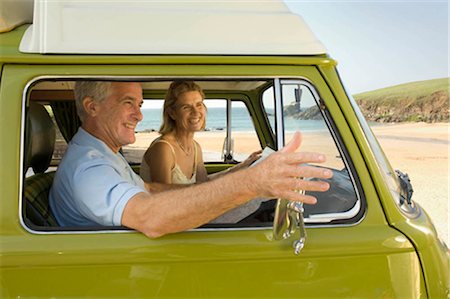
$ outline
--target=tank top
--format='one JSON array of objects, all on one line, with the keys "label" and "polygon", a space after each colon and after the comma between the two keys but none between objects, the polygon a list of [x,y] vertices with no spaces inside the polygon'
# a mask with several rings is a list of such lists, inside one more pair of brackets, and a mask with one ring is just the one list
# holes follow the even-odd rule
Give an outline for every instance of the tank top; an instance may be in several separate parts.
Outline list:
[{"label": "tank top", "polygon": [[[175,164],[171,171],[172,184],[192,184],[196,183],[197,163],[197,146],[194,140],[194,167],[192,176],[190,179],[186,177],[177,163],[177,159],[175,151],[172,145],[168,141],[158,138],[150,146],[150,148],[156,144],[156,143],[161,142],[168,144],[172,152],[174,158]],[[140,171],[140,175],[145,182],[151,182],[150,167],[147,162],[143,157],[141,164]]]}]

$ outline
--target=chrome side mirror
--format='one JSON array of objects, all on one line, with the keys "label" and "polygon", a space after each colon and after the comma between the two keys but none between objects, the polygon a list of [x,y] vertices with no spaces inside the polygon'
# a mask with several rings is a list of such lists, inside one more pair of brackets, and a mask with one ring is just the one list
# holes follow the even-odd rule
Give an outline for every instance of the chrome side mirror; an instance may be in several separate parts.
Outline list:
[{"label": "chrome side mirror", "polygon": [[[276,207],[273,228],[273,236],[275,240],[280,240],[290,238],[295,232],[298,227],[300,236],[298,240],[294,241],[293,245],[295,254],[298,255],[303,248],[305,244],[306,240],[306,231],[304,222],[303,211],[303,203],[296,202],[292,202],[284,199],[278,199]],[[304,191],[298,191],[301,192],[304,194]]]},{"label": "chrome side mirror", "polygon": [[[298,227],[300,234],[299,239],[294,242],[294,252],[297,256],[305,245],[306,239],[306,232],[303,214],[303,203],[289,201],[285,199],[278,199],[277,201],[274,218],[273,229],[273,240],[281,240],[289,238],[293,235]],[[252,166],[258,164],[275,151],[269,147],[266,147],[261,154],[261,158],[254,162]],[[304,195],[306,191],[298,190],[299,193]]]}]

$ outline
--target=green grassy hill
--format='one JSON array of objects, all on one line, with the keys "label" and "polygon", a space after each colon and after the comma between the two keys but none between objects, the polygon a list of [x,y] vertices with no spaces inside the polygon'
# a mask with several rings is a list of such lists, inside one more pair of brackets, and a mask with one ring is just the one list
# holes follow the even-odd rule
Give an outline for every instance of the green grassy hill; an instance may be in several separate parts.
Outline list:
[{"label": "green grassy hill", "polygon": [[406,122],[404,121],[415,122],[421,121],[428,122],[449,122],[449,100],[450,78],[437,79],[408,83],[354,95],[354,97],[361,109],[367,120],[381,122]]}]

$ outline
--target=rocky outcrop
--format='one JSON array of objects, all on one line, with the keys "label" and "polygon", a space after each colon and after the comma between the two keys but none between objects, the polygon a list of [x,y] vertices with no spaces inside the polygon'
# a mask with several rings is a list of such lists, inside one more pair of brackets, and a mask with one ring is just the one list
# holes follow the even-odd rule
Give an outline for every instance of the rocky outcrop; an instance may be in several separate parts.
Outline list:
[{"label": "rocky outcrop", "polygon": [[366,97],[357,98],[356,100],[362,112],[368,121],[385,122],[426,122],[430,123],[437,122],[449,122],[449,94],[448,90],[440,90],[425,96],[421,96],[416,98],[412,97],[397,98],[389,100]]}]

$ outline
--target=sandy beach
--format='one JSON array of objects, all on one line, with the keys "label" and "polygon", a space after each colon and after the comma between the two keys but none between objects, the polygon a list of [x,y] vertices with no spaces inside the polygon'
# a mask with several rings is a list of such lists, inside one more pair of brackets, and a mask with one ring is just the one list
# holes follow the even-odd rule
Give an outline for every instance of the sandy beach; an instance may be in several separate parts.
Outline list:
[{"label": "sandy beach", "polygon": [[[431,124],[421,123],[406,123],[404,124],[386,124],[373,126],[372,128],[394,169],[398,169],[409,175],[414,189],[413,199],[425,209],[432,219],[440,237],[450,246],[449,231],[449,220],[450,216],[449,203],[449,150],[449,135],[450,125],[446,123]],[[205,156],[220,155],[225,134],[224,132],[198,132],[195,138],[204,148],[208,148],[208,152],[205,152]],[[233,135],[235,140],[236,152],[250,153],[259,147],[256,136],[250,133],[238,133]],[[129,146],[124,150],[132,152],[139,158],[153,139],[157,137],[158,133],[137,133],[138,141],[134,144]],[[321,134],[305,132],[303,150],[312,151],[319,151],[329,154],[325,151],[326,147],[321,144]],[[315,143],[308,143],[307,140],[315,140]]]}]

